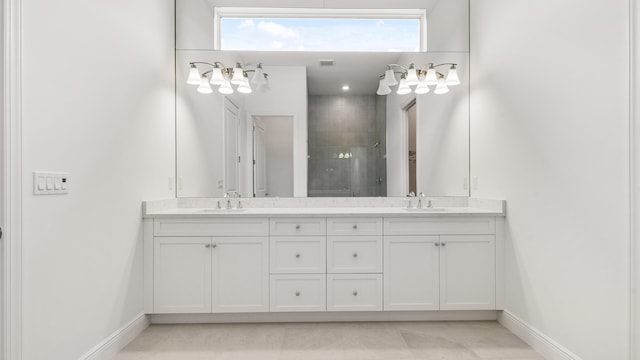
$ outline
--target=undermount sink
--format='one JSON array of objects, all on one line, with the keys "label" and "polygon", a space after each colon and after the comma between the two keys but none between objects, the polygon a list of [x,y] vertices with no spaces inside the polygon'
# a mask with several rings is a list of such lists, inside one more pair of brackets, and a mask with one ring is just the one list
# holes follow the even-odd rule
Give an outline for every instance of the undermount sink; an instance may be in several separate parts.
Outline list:
[{"label": "undermount sink", "polygon": [[404,208],[402,209],[406,211],[421,212],[444,212],[449,211],[449,209],[440,207],[434,207],[428,208],[424,207],[426,208]]},{"label": "undermount sink", "polygon": [[200,212],[211,213],[237,213],[244,212],[248,209],[242,208],[235,208],[229,209],[223,208],[217,209],[219,208],[204,208],[206,209],[201,209]]}]

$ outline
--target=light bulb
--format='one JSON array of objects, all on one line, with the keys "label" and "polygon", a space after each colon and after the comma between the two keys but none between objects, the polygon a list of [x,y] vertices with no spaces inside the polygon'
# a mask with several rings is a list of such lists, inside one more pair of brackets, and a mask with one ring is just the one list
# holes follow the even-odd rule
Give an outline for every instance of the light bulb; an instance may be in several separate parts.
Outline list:
[{"label": "light bulb", "polygon": [[457,72],[456,65],[452,65],[447,75],[446,80],[446,84],[450,86],[453,85],[457,85],[461,84]]},{"label": "light bulb", "polygon": [[411,93],[411,89],[407,83],[406,79],[403,77],[400,81],[399,86],[397,90],[397,94],[400,95],[405,95]]},{"label": "light bulb", "polygon": [[268,78],[265,74],[265,83],[263,84],[258,85],[256,89],[258,92],[263,93],[268,92],[270,89],[268,79]]},{"label": "light bulb", "polygon": [[220,67],[217,66],[212,69],[210,84],[215,85],[221,85],[225,82],[225,78]]},{"label": "light bulb", "polygon": [[384,80],[387,86],[393,86],[398,84],[398,82],[395,76],[393,69],[388,69],[387,71],[386,69]]},{"label": "light bulb", "polygon": [[218,91],[221,93],[226,95],[233,94],[234,91],[229,81],[225,81],[219,88]]},{"label": "light bulb", "polygon": [[197,68],[195,64],[190,64],[190,68],[188,77],[187,84],[194,85],[199,85],[201,81],[201,77]]},{"label": "light bulb", "polygon": [[429,92],[430,90],[425,80],[421,80],[418,85],[415,89],[414,92],[417,94],[425,94]]},{"label": "light bulb", "polygon": [[438,77],[435,69],[432,64],[427,71],[426,78],[425,76],[425,81],[427,85],[437,85],[438,83]]},{"label": "light bulb", "polygon": [[386,83],[384,78],[379,80],[379,86],[376,93],[378,95],[387,95],[391,93],[391,89],[387,83]]},{"label": "light bulb", "polygon": [[209,83],[208,79],[206,75],[202,75],[199,86],[198,85],[197,91],[200,93],[207,94],[211,94],[213,91]]},{"label": "light bulb", "polygon": [[251,82],[255,85],[260,85],[266,83],[266,80],[262,66],[262,64],[258,64],[256,68],[253,76],[251,80]]},{"label": "light bulb", "polygon": [[413,86],[419,84],[419,80],[414,64],[412,63],[407,71],[406,78],[407,83],[409,86]]},{"label": "light bulb", "polygon": [[449,92],[449,89],[446,84],[444,77],[440,77],[440,78],[438,81],[438,83],[434,91],[435,94],[445,94]]},{"label": "light bulb", "polygon": [[237,85],[241,85],[244,81],[245,79],[244,72],[240,64],[241,63],[236,63],[235,67],[233,69],[233,75],[231,79],[231,84]]}]

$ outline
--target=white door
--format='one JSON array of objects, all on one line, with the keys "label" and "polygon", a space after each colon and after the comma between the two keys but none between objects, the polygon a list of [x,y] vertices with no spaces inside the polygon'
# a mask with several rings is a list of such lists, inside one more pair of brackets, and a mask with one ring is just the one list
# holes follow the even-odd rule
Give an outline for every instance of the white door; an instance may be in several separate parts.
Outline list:
[{"label": "white door", "polygon": [[213,312],[269,312],[269,264],[269,249],[267,237],[214,237],[212,241],[213,264],[212,269],[213,289]]},{"label": "white door", "polygon": [[240,166],[239,145],[239,129],[238,108],[228,101],[225,101],[224,120],[224,192],[230,192],[239,191],[239,170]]},{"label": "white door", "polygon": [[254,197],[267,197],[267,170],[266,127],[264,123],[257,120],[254,122],[253,133],[253,163],[254,175]]},{"label": "white door", "polygon": [[439,278],[438,274],[439,262],[439,255],[438,236],[385,236],[384,241],[384,310],[439,310]]},{"label": "white door", "polygon": [[154,313],[207,313],[211,311],[211,237],[156,237],[154,244]]},{"label": "white door", "polygon": [[491,235],[461,235],[457,236],[440,236],[440,310],[472,310],[495,309],[495,237]]}]

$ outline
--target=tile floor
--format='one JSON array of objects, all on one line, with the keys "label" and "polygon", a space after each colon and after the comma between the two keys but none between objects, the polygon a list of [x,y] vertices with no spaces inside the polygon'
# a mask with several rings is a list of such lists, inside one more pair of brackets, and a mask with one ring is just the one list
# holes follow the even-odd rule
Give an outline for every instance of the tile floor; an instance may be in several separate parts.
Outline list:
[{"label": "tile floor", "polygon": [[543,360],[545,359],[509,331],[496,322],[480,321],[476,322],[401,322],[367,323],[300,323],[278,324],[204,324],[182,325],[152,325],[118,354],[114,360],[216,360],[220,359],[247,360],[401,360],[409,359],[444,360],[488,359],[495,360]]}]

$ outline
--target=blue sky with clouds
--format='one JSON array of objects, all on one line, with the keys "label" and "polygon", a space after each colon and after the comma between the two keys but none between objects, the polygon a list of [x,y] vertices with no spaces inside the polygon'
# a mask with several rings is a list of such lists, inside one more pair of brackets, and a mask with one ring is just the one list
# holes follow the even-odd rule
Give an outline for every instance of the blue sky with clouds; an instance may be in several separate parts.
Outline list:
[{"label": "blue sky with clouds", "polygon": [[221,24],[221,41],[223,50],[254,50],[277,51],[384,51],[419,51],[420,37],[420,23],[418,19],[397,20],[355,19],[269,19],[261,18],[255,19],[223,18]]}]

